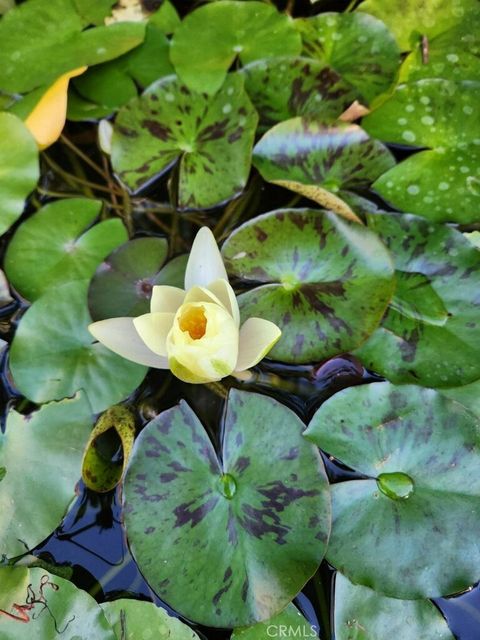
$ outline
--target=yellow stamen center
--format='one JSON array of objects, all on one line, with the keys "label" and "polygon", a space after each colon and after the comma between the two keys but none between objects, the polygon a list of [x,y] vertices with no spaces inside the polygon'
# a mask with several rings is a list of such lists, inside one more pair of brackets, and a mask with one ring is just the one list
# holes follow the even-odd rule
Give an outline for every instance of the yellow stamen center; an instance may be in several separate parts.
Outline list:
[{"label": "yellow stamen center", "polygon": [[201,338],[205,335],[206,329],[207,321],[203,307],[191,307],[184,310],[178,321],[180,329],[185,332],[186,330],[192,339],[196,340]]}]

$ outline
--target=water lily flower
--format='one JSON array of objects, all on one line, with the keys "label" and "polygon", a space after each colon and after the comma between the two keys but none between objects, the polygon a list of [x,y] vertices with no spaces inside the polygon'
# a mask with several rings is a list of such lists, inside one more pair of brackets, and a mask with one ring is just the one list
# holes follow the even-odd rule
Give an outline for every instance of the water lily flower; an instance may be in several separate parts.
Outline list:
[{"label": "water lily flower", "polygon": [[273,322],[259,318],[249,318],[240,327],[240,315],[237,299],[228,279],[224,264],[213,234],[207,227],[202,227],[195,238],[188,261],[185,274],[185,289],[162,285],[153,287],[150,312],[135,318],[125,317],[114,318],[95,322],[88,327],[95,338],[116,353],[134,362],[161,369],[169,369],[181,380],[191,383],[203,383],[217,381],[231,374],[244,371],[255,365],[266,355],[281,336],[281,331]]},{"label": "water lily flower", "polygon": [[85,66],[69,71],[58,78],[45,92],[25,120],[25,124],[32,134],[36,141],[40,150],[42,150],[53,144],[60,136],[65,125],[67,110],[67,99],[69,80],[83,73],[88,68]]}]

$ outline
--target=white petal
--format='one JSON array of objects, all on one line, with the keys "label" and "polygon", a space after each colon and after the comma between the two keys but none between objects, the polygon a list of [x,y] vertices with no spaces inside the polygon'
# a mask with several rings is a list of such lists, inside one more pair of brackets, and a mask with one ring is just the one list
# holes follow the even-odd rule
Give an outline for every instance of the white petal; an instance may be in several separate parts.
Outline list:
[{"label": "white petal", "polygon": [[100,321],[90,324],[88,328],[90,332],[98,341],[111,350],[121,356],[127,359],[146,366],[162,369],[168,369],[168,362],[167,358],[156,355],[147,347],[138,334],[133,323],[134,318],[126,317],[119,317]]},{"label": "white petal", "polygon": [[206,286],[218,279],[228,279],[222,257],[215,239],[212,233],[208,227],[202,227],[198,232],[193,243],[188,260],[185,275],[185,289],[189,289],[195,285]]},{"label": "white petal", "polygon": [[281,336],[281,330],[273,323],[267,320],[256,318],[250,318],[240,327],[239,353],[236,366],[234,371],[243,371],[257,364],[271,349]]},{"label": "white petal", "polygon": [[133,322],[138,334],[148,348],[156,354],[162,356],[167,356],[166,339],[169,332],[172,327],[175,316],[175,313],[150,313],[136,317]]},{"label": "white petal", "polygon": [[175,313],[183,302],[185,295],[185,291],[176,287],[165,285],[157,285],[153,287],[150,305],[150,309],[151,313],[162,312]]},{"label": "white petal", "polygon": [[240,323],[240,316],[238,304],[235,293],[227,280],[219,279],[208,285],[208,290],[214,294],[219,299],[223,305],[230,313],[235,321],[238,327]]},{"label": "white petal", "polygon": [[221,300],[212,292],[211,292],[209,288],[197,286],[195,286],[188,290],[184,299],[184,304],[193,303],[199,303],[203,302],[215,304],[229,311],[223,304]]}]

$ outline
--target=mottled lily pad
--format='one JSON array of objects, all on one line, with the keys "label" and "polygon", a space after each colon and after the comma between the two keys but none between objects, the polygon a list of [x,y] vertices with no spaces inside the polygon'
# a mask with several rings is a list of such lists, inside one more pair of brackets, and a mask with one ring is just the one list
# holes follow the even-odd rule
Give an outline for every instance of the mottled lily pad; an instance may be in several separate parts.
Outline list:
[{"label": "mottled lily pad", "polygon": [[231,640],[264,640],[268,638],[282,637],[286,638],[290,637],[305,640],[318,637],[317,631],[305,618],[293,604],[289,604],[284,611],[268,620],[249,627],[237,628],[232,633]]},{"label": "mottled lily pad", "polygon": [[409,385],[399,387],[383,382],[343,390],[325,402],[315,414],[304,435],[331,455],[368,478],[338,483],[332,486],[333,514],[332,532],[326,559],[353,582],[370,587],[392,597],[410,599],[442,596],[460,591],[479,580],[480,574],[480,552],[476,528],[480,511],[480,478],[478,471],[480,460],[480,420],[459,404],[430,389]]},{"label": "mottled lily pad", "polygon": [[394,290],[393,269],[388,253],[375,234],[360,225],[342,220],[332,213],[305,209],[301,210],[281,210],[268,213],[247,222],[230,235],[223,248],[226,266],[231,275],[241,278],[246,283],[261,285],[239,296],[242,318],[257,316],[271,320],[282,329],[282,337],[270,353],[271,357],[286,362],[301,362],[318,361],[353,349],[368,337],[379,323]]},{"label": "mottled lily pad", "polygon": [[98,264],[115,248],[127,239],[127,233],[120,219],[107,220],[91,226],[99,216],[102,206],[101,201],[79,198],[73,198],[50,203],[26,220],[19,228],[9,244],[5,258],[6,273],[14,287],[27,299],[34,301],[47,291],[60,285],[74,281],[90,279],[93,275]]},{"label": "mottled lily pad", "polygon": [[[75,494],[75,485],[80,478],[82,454],[92,426],[92,410],[84,394],[80,393],[77,397],[46,405],[36,412],[26,416],[13,411],[8,414],[6,432],[0,434],[0,469],[4,469],[0,483],[0,507],[2,515],[0,522],[0,556],[15,557],[33,548],[45,539],[60,522]],[[1,636],[4,622],[0,621]],[[35,508],[35,517],[31,516]]]},{"label": "mottled lily pad", "polygon": [[34,188],[39,177],[39,170],[38,149],[34,138],[20,119],[13,114],[5,113],[0,113],[0,138],[2,142],[0,146],[0,234],[4,233],[21,214],[24,208],[25,199]]},{"label": "mottled lily pad", "polygon": [[142,237],[129,241],[114,251],[98,268],[91,282],[88,294],[90,312],[94,321],[115,317],[127,316],[134,317],[149,312],[152,289],[154,285],[167,285],[183,288],[187,255],[181,255],[166,263],[168,244],[165,238],[151,237]]},{"label": "mottled lily pad", "polygon": [[336,640],[385,640],[389,637],[396,637],[405,640],[454,640],[454,636],[449,629],[445,620],[433,603],[427,600],[404,600],[386,597],[366,587],[353,584],[338,572],[335,579],[335,603],[334,607],[335,633]]},{"label": "mottled lily pad", "polygon": [[393,82],[399,65],[399,50],[393,36],[383,22],[370,15],[362,13],[340,13],[326,12],[311,18],[296,20],[295,24],[302,36],[304,54],[328,64],[347,82],[356,89],[358,98],[369,103],[377,96],[385,92]]},{"label": "mottled lily pad", "polygon": [[395,164],[393,157],[386,147],[379,142],[370,138],[358,125],[341,124],[329,127],[298,117],[277,124],[264,135],[254,148],[254,163],[266,181],[277,183],[295,182],[305,185],[319,187],[329,192],[336,193],[341,189],[352,189],[369,186],[372,182]]},{"label": "mottled lily pad", "polygon": [[[7,640],[51,640],[55,638],[65,638],[65,640],[118,640],[107,620],[101,608],[87,592],[77,588],[74,584],[41,568],[29,568],[27,578],[28,584],[19,600],[18,592],[12,593],[12,608],[7,612],[16,616],[25,615],[27,620],[9,618],[2,616],[0,622],[1,637]],[[22,611],[21,607],[29,604],[34,598],[33,607],[27,607]],[[16,568],[12,570],[23,574],[25,568]],[[4,569],[0,569],[0,581],[1,574]]]},{"label": "mottled lily pad", "polygon": [[26,92],[45,84],[50,84],[63,73],[82,66],[98,64],[116,57],[143,42],[145,27],[143,23],[119,23],[108,27],[102,26],[81,31],[87,22],[77,13],[71,0],[30,0],[9,11],[0,22],[0,40],[2,44],[0,55],[0,89],[10,92]]},{"label": "mottled lily pad", "polygon": [[265,396],[232,390],[229,396],[223,434],[221,463],[199,419],[185,402],[161,414],[141,432],[132,455],[125,482],[125,519],[130,546],[143,574],[160,597],[186,617],[211,626],[227,627],[242,626],[265,620],[283,609],[315,571],[325,551],[328,538],[330,515],[329,489],[322,462],[317,450],[302,437],[303,424],[293,412],[274,400]]},{"label": "mottled lily pad", "polygon": [[152,603],[131,599],[120,599],[114,601],[106,602],[101,605],[105,616],[114,630],[117,640],[139,640],[143,638],[154,640],[198,640],[197,634],[185,624],[176,618],[169,616],[165,610]]},{"label": "mottled lily pad", "polygon": [[480,417],[480,379],[470,384],[464,386],[447,389],[442,389],[441,392],[448,397],[458,402]]},{"label": "mottled lily pad", "polygon": [[333,124],[352,102],[356,99],[357,95],[351,86],[346,82],[328,65],[317,60],[302,58],[277,57],[254,62],[244,67],[245,87],[254,105],[259,113],[262,125],[269,126],[296,116],[308,116],[318,122]]},{"label": "mottled lily pad", "polygon": [[245,185],[249,174],[251,150],[258,117],[244,90],[242,78],[237,75],[228,78],[218,93],[211,97],[205,94],[194,94],[173,75],[150,86],[139,99],[132,101],[121,110],[116,119],[112,143],[112,166],[123,182],[133,191],[137,191],[168,170],[179,160],[178,194],[179,208],[209,208],[240,193]]},{"label": "mottled lily pad", "polygon": [[99,343],[94,343],[86,327],[91,321],[87,307],[87,281],[77,281],[49,290],[30,307],[22,318],[15,335],[10,352],[10,366],[16,386],[25,396],[38,403],[70,396],[81,388],[85,391],[94,411],[99,412],[127,397],[141,382],[147,371],[146,367],[133,363],[118,356]]},{"label": "mottled lily pad", "polygon": [[466,384],[480,378],[480,301],[477,294],[480,289],[480,253],[460,232],[443,225],[435,225],[420,217],[404,214],[378,214],[367,214],[368,225],[388,247],[394,260],[398,284],[394,297],[380,327],[356,352],[364,364],[396,383],[409,382],[434,387],[445,387]]},{"label": "mottled lily pad", "polygon": [[202,92],[213,93],[219,89],[224,81],[228,70],[237,56],[244,65],[255,60],[282,55],[293,56],[300,54],[301,42],[299,34],[295,31],[292,20],[287,16],[279,13],[275,7],[262,2],[254,1],[246,2],[230,0],[220,0],[203,6],[190,13],[176,30],[172,41],[171,60],[179,76],[190,89]]},{"label": "mottled lily pad", "polygon": [[394,35],[403,52],[413,49],[423,35],[432,38],[452,27],[466,16],[478,12],[478,4],[476,0],[431,0],[421,3],[417,0],[391,0],[387,3],[383,0],[367,0],[360,5],[361,11],[374,15],[385,23]]},{"label": "mottled lily pad", "polygon": [[428,79],[399,86],[393,96],[378,109],[363,120],[364,127],[370,134],[385,141],[418,147],[429,147],[429,151],[421,151],[389,170],[374,183],[373,188],[386,200],[398,208],[421,215],[438,222],[452,222],[467,223],[477,221],[480,201],[480,120],[477,116],[477,107],[480,94],[480,82],[455,82],[438,79]]}]

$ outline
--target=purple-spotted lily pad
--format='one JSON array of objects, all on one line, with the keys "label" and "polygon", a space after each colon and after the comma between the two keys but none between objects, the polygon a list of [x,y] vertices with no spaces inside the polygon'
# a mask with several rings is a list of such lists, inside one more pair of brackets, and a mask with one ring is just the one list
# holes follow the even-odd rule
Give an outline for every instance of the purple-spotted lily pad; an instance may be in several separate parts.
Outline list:
[{"label": "purple-spotted lily pad", "polygon": [[90,284],[88,296],[90,313],[94,321],[123,316],[135,317],[149,311],[152,290],[154,285],[167,285],[183,288],[187,255],[181,255],[166,263],[168,244],[164,238],[152,237],[142,237],[127,242],[110,254],[106,260],[100,264]]},{"label": "purple-spotted lily pad", "polygon": [[136,192],[179,162],[178,199],[180,208],[210,208],[240,193],[246,184],[250,168],[251,152],[258,117],[243,87],[243,79],[238,76],[229,76],[219,92],[210,97],[206,94],[194,94],[173,75],[150,86],[140,98],[132,101],[120,110],[116,119],[112,141],[112,164],[115,171],[130,190]]},{"label": "purple-spotted lily pad", "polygon": [[400,85],[392,97],[363,121],[364,127],[370,134],[387,142],[429,148],[411,156],[379,177],[372,187],[383,197],[397,208],[420,215],[437,222],[471,223],[479,220],[478,208],[480,204],[480,119],[477,112],[480,92],[480,82],[456,82],[438,79],[427,79],[412,83]]},{"label": "purple-spotted lily pad", "polygon": [[306,116],[327,124],[334,123],[339,117],[356,98],[358,94],[330,66],[317,60],[302,58],[277,57],[254,62],[244,67],[245,87],[254,105],[259,113],[262,125],[267,126],[298,116]]},{"label": "purple-spotted lily pad", "polygon": [[480,287],[480,253],[463,234],[447,226],[434,224],[418,216],[389,213],[367,214],[368,225],[389,248],[395,263],[397,286],[393,299],[380,327],[356,353],[365,365],[396,383],[410,382],[432,387],[446,387],[466,384],[480,378],[480,300],[478,294]]},{"label": "purple-spotted lily pad", "polygon": [[8,246],[5,258],[5,269],[8,277],[14,287],[26,298],[32,301],[37,299],[48,290],[69,282],[90,279],[100,261],[127,239],[127,233],[120,219],[110,219],[91,226],[99,216],[102,206],[100,201],[82,198],[72,198],[48,204],[26,220],[18,229]]},{"label": "purple-spotted lily pad", "polygon": [[388,252],[374,233],[359,224],[346,222],[331,212],[306,210],[281,210],[268,213],[249,221],[233,232],[224,245],[223,250],[227,270],[247,284],[260,285],[241,295],[239,301],[243,318],[257,316],[271,320],[282,329],[282,338],[270,352],[271,357],[286,362],[297,363],[322,360],[353,349],[366,339],[379,324],[394,289],[393,268]]},{"label": "purple-spotted lily pad", "polygon": [[340,13],[326,12],[311,18],[296,20],[295,24],[303,38],[303,54],[319,60],[330,65],[340,76],[356,90],[358,99],[369,103],[377,96],[385,92],[393,82],[399,65],[399,50],[393,36],[383,22],[370,15],[362,13]]},{"label": "purple-spotted lily pad", "polygon": [[259,1],[248,1],[220,0],[205,5],[191,12],[175,31],[172,42],[171,60],[179,76],[190,89],[202,92],[213,93],[220,88],[233,62],[238,57],[242,63],[246,64],[259,59],[283,55],[294,56],[300,54],[301,40],[289,17],[278,12],[275,7]]},{"label": "purple-spotted lily pad", "polygon": [[385,640],[390,637],[405,640],[454,640],[454,636],[449,629],[445,620],[433,603],[427,600],[404,600],[386,597],[366,587],[353,584],[338,572],[335,578],[335,602],[334,606],[335,634],[336,640]]},{"label": "purple-spotted lily pad", "polygon": [[305,118],[297,117],[277,124],[264,135],[254,148],[254,163],[265,180],[287,186],[291,183],[319,187],[325,191],[336,194],[342,189],[352,189],[369,186],[372,182],[395,164],[393,157],[386,147],[379,142],[370,138],[358,125],[341,124],[329,127],[310,121]]},{"label": "purple-spotted lily pad", "polygon": [[344,389],[325,402],[315,414],[304,435],[328,453],[367,477],[334,484],[332,488],[333,510],[332,532],[326,559],[354,583],[370,587],[391,597],[410,599],[441,596],[463,590],[480,579],[480,547],[478,543],[477,528],[480,511],[480,420],[458,403],[450,400],[434,390],[410,385],[396,387],[386,382]]},{"label": "purple-spotted lily pad", "polygon": [[302,437],[304,425],[294,413],[276,401],[265,396],[232,390],[229,396],[223,432],[221,458],[216,452],[200,421],[185,402],[161,414],[141,432],[131,458],[125,482],[125,519],[130,546],[142,573],[158,595],[187,618],[212,626],[225,627],[243,626],[267,619],[282,610],[293,598],[315,571],[325,551],[330,527],[330,496],[324,468],[317,449]]}]

